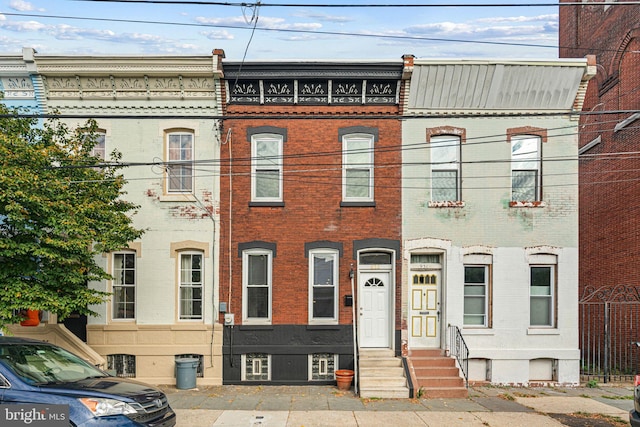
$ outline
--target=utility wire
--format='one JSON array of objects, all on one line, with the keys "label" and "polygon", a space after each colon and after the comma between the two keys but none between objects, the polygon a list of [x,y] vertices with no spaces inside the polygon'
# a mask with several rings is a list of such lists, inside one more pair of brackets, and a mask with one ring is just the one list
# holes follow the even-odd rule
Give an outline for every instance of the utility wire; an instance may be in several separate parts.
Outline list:
[{"label": "utility wire", "polygon": [[[386,4],[368,3],[346,3],[342,4],[324,3],[285,3],[237,2],[226,2],[199,0],[72,0],[70,1],[87,2],[126,3],[138,3],[180,5],[204,5],[242,7],[250,7],[259,5],[265,7],[296,7],[319,8],[458,8],[462,7],[467,8],[501,7],[526,7],[583,6],[588,5],[592,2],[581,1],[560,3],[556,2],[550,3],[449,3],[409,4],[391,3]],[[613,0],[591,3],[594,5],[639,5],[640,1],[617,2]]]}]

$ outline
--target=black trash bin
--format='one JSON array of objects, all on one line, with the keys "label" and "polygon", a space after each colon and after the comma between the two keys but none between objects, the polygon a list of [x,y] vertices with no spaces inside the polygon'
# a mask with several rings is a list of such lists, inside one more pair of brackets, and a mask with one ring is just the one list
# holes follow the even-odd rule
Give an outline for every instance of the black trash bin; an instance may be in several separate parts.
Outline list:
[{"label": "black trash bin", "polygon": [[193,358],[180,358],[176,360],[176,388],[181,389],[191,389],[196,387],[196,383],[197,369],[199,363],[199,359]]}]

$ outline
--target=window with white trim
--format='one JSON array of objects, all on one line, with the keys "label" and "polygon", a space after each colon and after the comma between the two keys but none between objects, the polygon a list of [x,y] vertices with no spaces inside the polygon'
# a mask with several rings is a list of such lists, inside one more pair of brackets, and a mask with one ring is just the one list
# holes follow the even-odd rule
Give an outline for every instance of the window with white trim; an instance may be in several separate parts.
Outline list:
[{"label": "window with white trim", "polygon": [[511,197],[512,201],[541,201],[541,137],[533,135],[518,135],[511,138],[511,161],[512,183],[512,193]]},{"label": "window with white trim", "polygon": [[271,308],[272,252],[268,250],[256,249],[243,251],[243,321],[246,323],[271,323]]},{"label": "window with white trim", "polygon": [[431,163],[431,201],[457,201],[461,200],[460,181],[460,154],[461,146],[460,137],[452,135],[440,135],[431,137],[430,141]]},{"label": "window with white trim", "polygon": [[199,320],[203,318],[203,282],[204,278],[203,269],[203,254],[195,252],[180,253],[179,312],[179,318],[182,320]]},{"label": "window with white trim", "polygon": [[135,319],[136,281],[136,252],[119,252],[113,254],[113,270],[112,274],[113,278],[112,287],[112,305],[113,311],[112,315],[113,319]]},{"label": "window with white trim", "polygon": [[166,171],[167,181],[166,188],[168,193],[189,193],[193,191],[193,171],[194,149],[194,134],[191,132],[182,131],[178,132],[171,132],[167,134],[167,158]]},{"label": "window with white trim", "polygon": [[270,367],[271,363],[271,355],[260,353],[242,354],[242,381],[271,381],[271,371]]},{"label": "window with white trim", "polygon": [[309,253],[309,285],[310,289],[309,312],[309,319],[310,323],[336,323],[338,319],[337,313],[338,309],[337,302],[338,282],[338,251],[318,249],[320,250],[314,250]]},{"label": "window with white trim", "polygon": [[91,151],[91,155],[96,157],[104,161],[106,157],[106,148],[105,143],[106,139],[106,135],[104,131],[97,131],[95,135],[96,136],[95,143]]},{"label": "window with white trim", "polygon": [[282,165],[283,145],[283,136],[275,134],[258,134],[251,137],[252,162],[251,167],[251,175],[252,179],[251,192],[251,201],[280,202],[283,198],[283,169]]},{"label": "window with white trim", "polygon": [[338,355],[329,353],[317,353],[315,354],[310,354],[308,363],[309,369],[309,381],[313,381],[334,380],[336,367],[338,366]]},{"label": "window with white trim", "polygon": [[474,327],[488,327],[488,303],[489,281],[489,268],[485,265],[464,265],[464,304],[463,325]]},{"label": "window with white trim", "polygon": [[343,175],[342,179],[343,187],[343,201],[348,201],[357,202],[362,201],[366,202],[374,200],[374,159],[373,152],[374,136],[365,134],[343,135]]},{"label": "window with white trim", "polygon": [[555,280],[555,265],[530,265],[530,326],[535,327],[554,327],[556,314],[555,311],[555,295],[556,291]]}]

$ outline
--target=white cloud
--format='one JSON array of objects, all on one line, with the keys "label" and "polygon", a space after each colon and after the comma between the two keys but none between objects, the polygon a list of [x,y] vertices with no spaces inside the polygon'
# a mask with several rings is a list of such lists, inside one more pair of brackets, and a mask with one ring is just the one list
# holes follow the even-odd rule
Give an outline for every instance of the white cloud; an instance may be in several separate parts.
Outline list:
[{"label": "white cloud", "polygon": [[308,18],[324,22],[339,23],[343,23],[352,22],[355,20],[347,16],[330,15],[309,11],[302,11],[292,14],[293,17]]},{"label": "white cloud", "polygon": [[[259,17],[256,27],[258,28],[286,30],[298,30],[309,31],[321,29],[323,24],[317,23],[287,23],[284,18],[272,17]],[[201,24],[212,26],[242,28],[252,28],[254,24],[252,23],[247,23],[244,17],[240,16],[235,17],[215,18],[196,17],[195,21]]]},{"label": "white cloud", "polygon": [[232,40],[236,38],[232,35],[232,34],[225,30],[218,30],[214,31],[204,31],[200,33],[208,39],[213,40]]},{"label": "white cloud", "polygon": [[21,0],[13,0],[8,4],[11,9],[24,12],[25,11],[31,11],[35,10],[35,8],[31,3]]}]

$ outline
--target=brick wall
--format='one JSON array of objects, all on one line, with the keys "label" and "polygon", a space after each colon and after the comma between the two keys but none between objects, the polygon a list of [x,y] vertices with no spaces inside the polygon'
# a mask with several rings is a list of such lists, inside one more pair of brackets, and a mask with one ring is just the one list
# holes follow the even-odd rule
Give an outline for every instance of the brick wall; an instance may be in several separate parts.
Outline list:
[{"label": "brick wall", "polygon": [[[305,243],[324,240],[343,243],[343,253],[339,261],[339,324],[352,323],[352,309],[343,305],[344,295],[351,294],[349,271],[352,265],[355,271],[357,261],[353,259],[353,241],[372,238],[400,240],[401,224],[400,154],[401,126],[396,116],[398,106],[302,107],[276,107],[228,105],[223,135],[231,130],[230,146],[233,165],[231,170],[233,198],[231,219],[229,216],[229,145],[223,145],[221,151],[222,164],[221,195],[221,246],[220,301],[230,301],[230,311],[236,313],[236,323],[241,323],[242,303],[242,260],[238,255],[238,244],[257,240],[275,243],[278,251],[273,259],[273,291],[272,324],[308,324],[308,260],[305,256]],[[283,191],[284,207],[249,206],[251,187],[250,168],[251,146],[247,138],[247,128],[258,126],[273,126],[287,129],[287,139],[283,146],[285,159]],[[342,143],[339,137],[338,129],[353,126],[375,127],[378,131],[378,140],[375,144],[375,207],[341,207],[342,191]],[[397,294],[396,325],[399,330],[400,306],[400,254],[397,254]],[[247,116],[266,114],[278,114],[278,118],[265,119]],[[231,294],[229,298],[229,258],[232,267]],[[231,253],[229,257],[229,222],[232,222]],[[367,119],[347,117],[355,114],[367,114]]]},{"label": "brick wall", "polygon": [[[582,156],[580,166],[580,286],[612,286],[617,284],[640,285],[640,272],[638,268],[640,240],[640,198],[640,171],[636,154],[640,141],[639,120],[616,132],[613,127],[630,116],[630,111],[614,114],[590,115],[581,117],[580,142],[581,147],[600,136],[601,142]],[[582,57],[588,54],[597,55],[597,76],[590,83],[583,110],[591,113],[631,110],[638,110],[640,106],[640,10],[640,5],[616,5],[606,8],[597,4],[560,7],[560,25],[559,40],[561,57]]]}]

